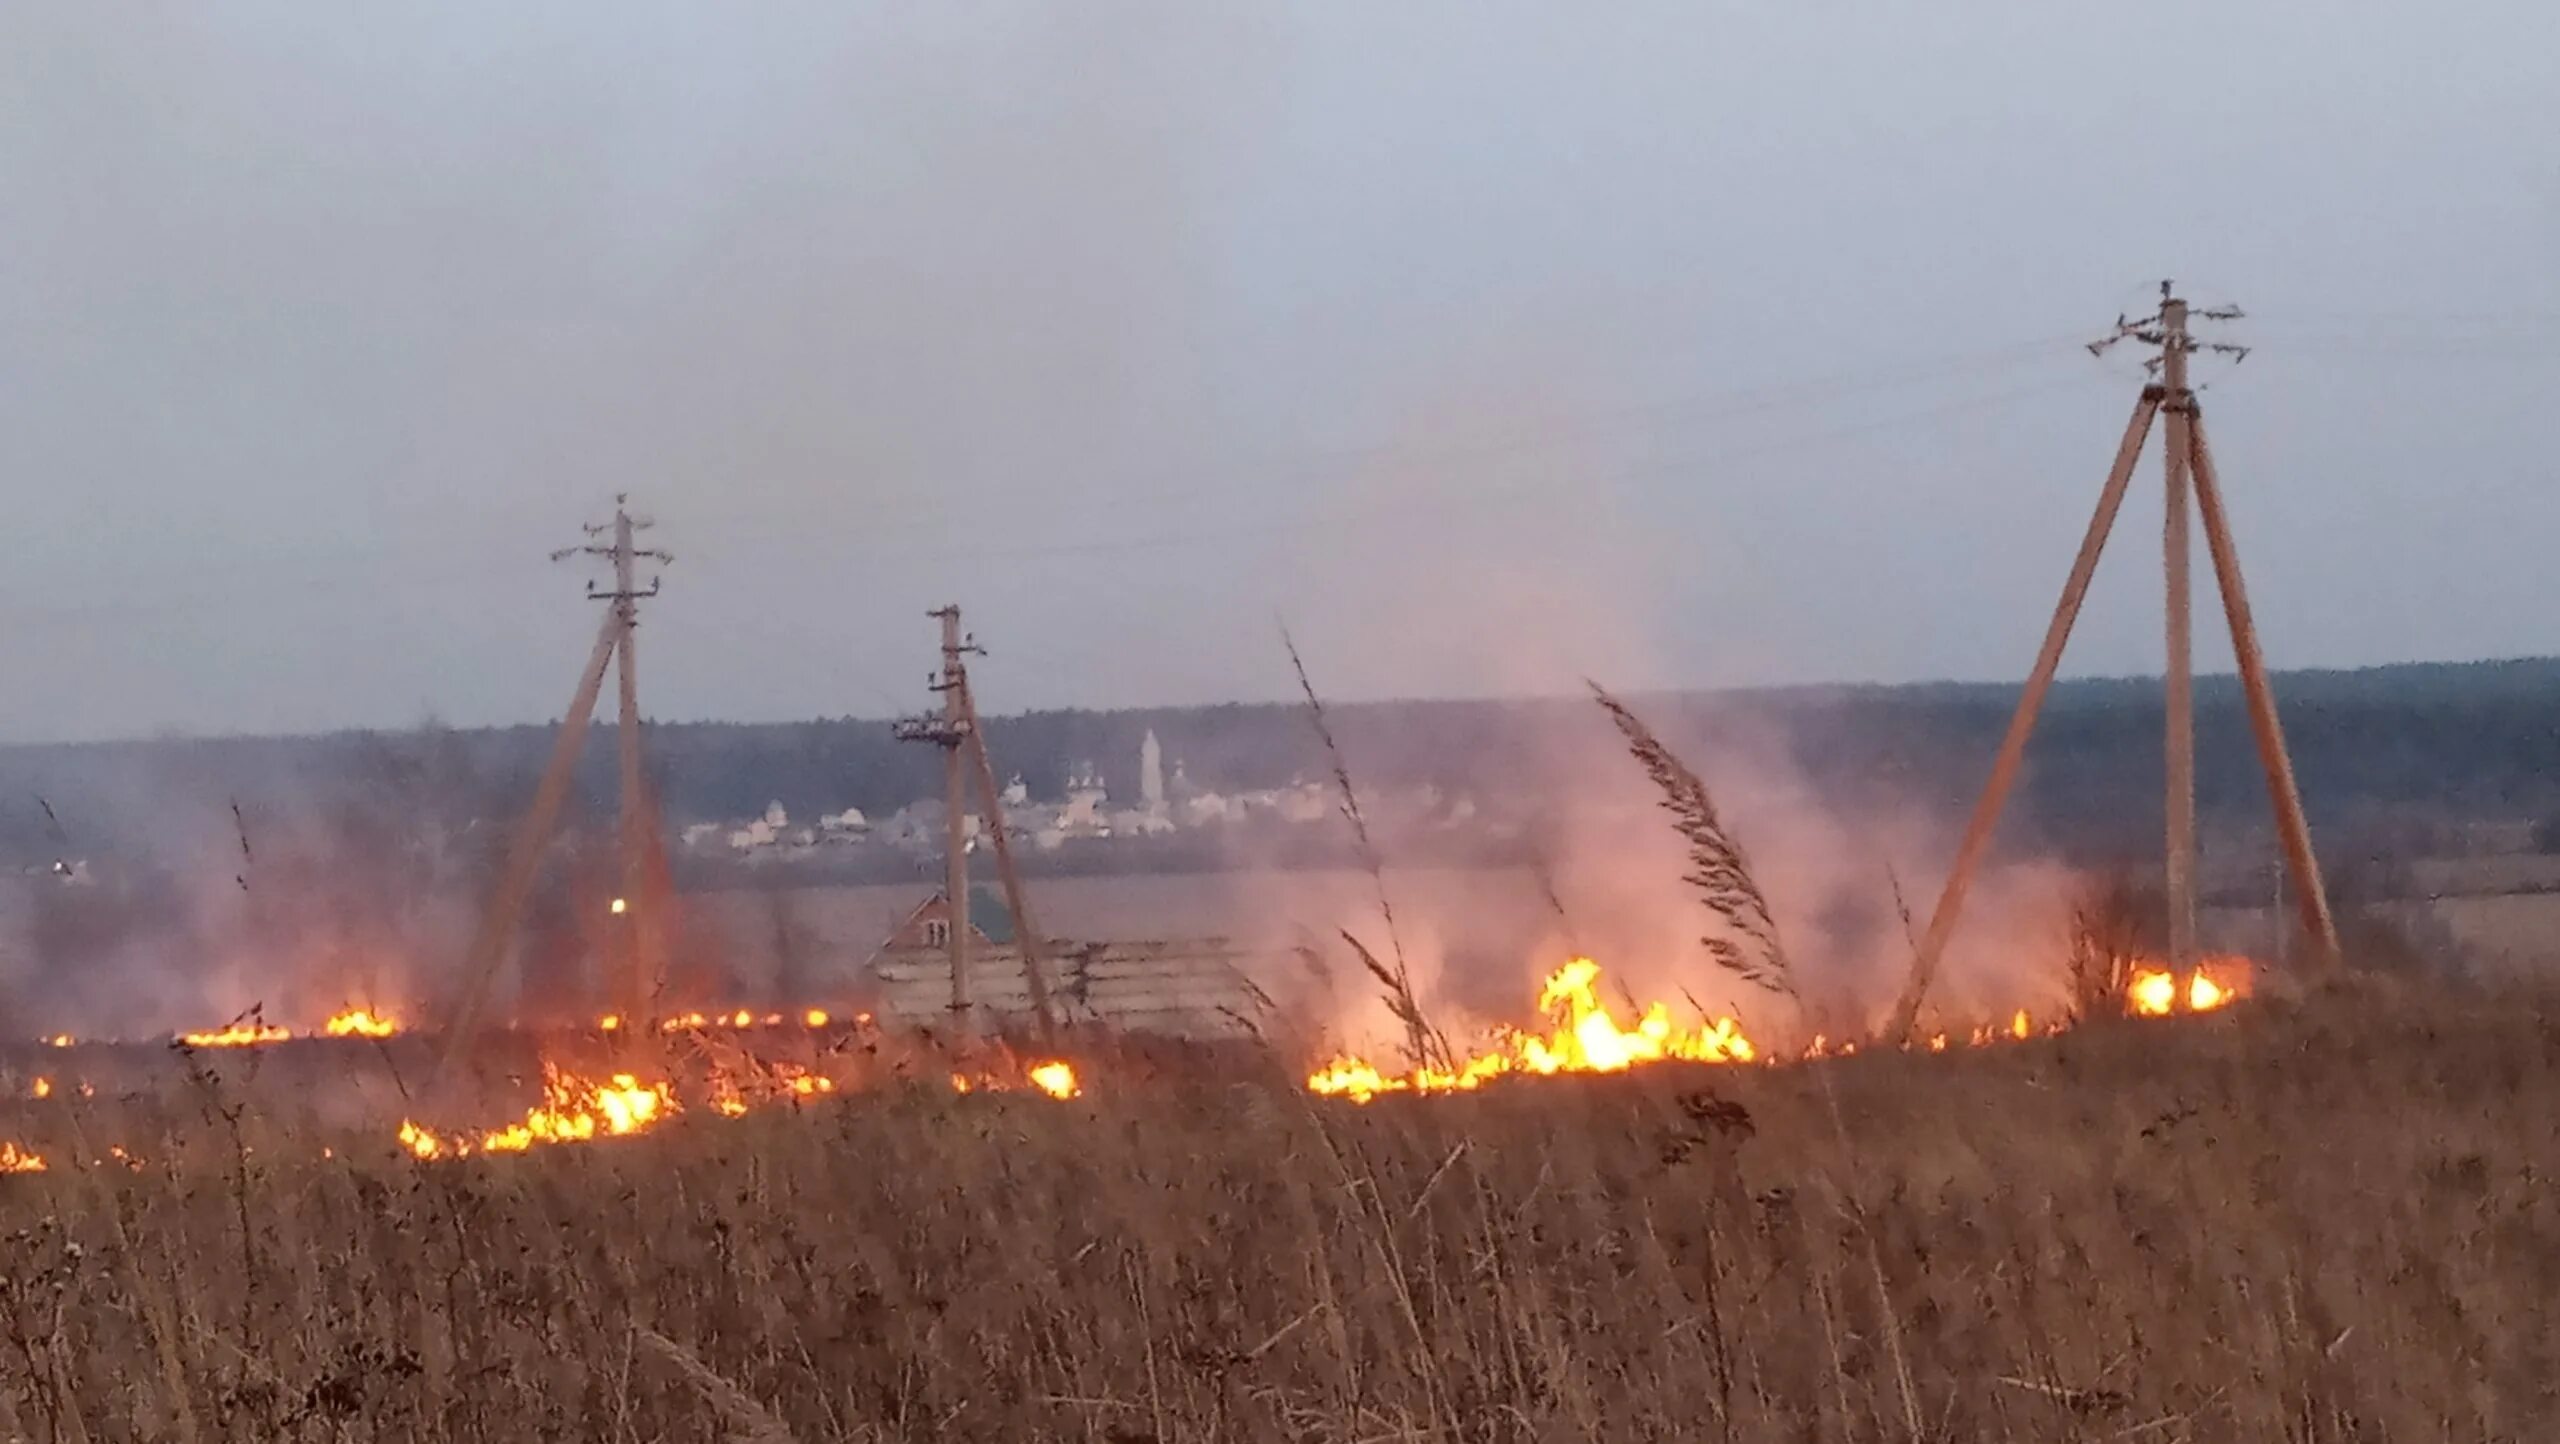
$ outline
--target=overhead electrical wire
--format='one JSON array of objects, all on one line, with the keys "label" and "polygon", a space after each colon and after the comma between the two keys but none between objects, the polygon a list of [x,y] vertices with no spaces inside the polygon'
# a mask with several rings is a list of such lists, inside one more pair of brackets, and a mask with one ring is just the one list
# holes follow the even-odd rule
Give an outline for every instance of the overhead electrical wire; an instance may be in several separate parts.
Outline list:
[{"label": "overhead electrical wire", "polygon": [[[1451,441],[1389,441],[1216,466],[1221,475],[1254,477],[1272,494],[1301,495],[1356,478],[1376,487],[1441,477],[1464,491],[1393,497],[1365,504],[1164,528],[1135,536],[1102,536],[1027,545],[978,546],[947,516],[871,525],[849,541],[830,538],[830,551],[881,552],[925,559],[1023,560],[1143,551],[1329,529],[1408,512],[1464,513],[1506,504],[1559,481],[1555,476],[1488,478],[1484,472],[1547,456],[1569,463],[1576,448],[1655,442],[1698,424],[1772,415],[2012,373],[2025,365],[2071,358],[2076,369],[2069,375],[1764,440],[1642,459],[1586,462],[1572,481],[1616,481],[1697,471],[1759,457],[1801,451],[1960,415],[1987,411],[2103,376],[2073,356],[2085,334],[2072,331],[1823,375],[1600,408],[1561,418],[1556,425]],[[2250,322],[2282,333],[2268,359],[2401,354],[2417,359],[2500,360],[2560,355],[2560,319],[2525,313],[2466,317],[2328,312],[2253,314]],[[1099,480],[1064,487],[1084,517],[1106,517],[1140,507],[1179,508],[1233,501],[1233,490],[1203,488],[1187,473],[1169,471],[1136,489]],[[248,585],[290,590],[297,598],[379,589],[382,555],[365,570],[334,578],[293,578],[291,558],[248,558],[222,569]],[[124,596],[96,603],[32,598],[2,604],[19,617],[74,624],[164,612],[167,601]],[[688,519],[697,555],[725,541],[765,543],[775,539],[767,527],[726,525],[715,515]],[[464,570],[493,579],[518,571],[511,557],[491,554]],[[338,562],[387,553],[380,547],[349,550]]]},{"label": "overhead electrical wire", "polygon": [[[1547,485],[1551,478],[1501,481],[1469,480],[1464,491],[1430,496],[1405,496],[1360,506],[1163,531],[1140,536],[1015,547],[956,547],[944,553],[920,553],[913,547],[900,547],[902,554],[1015,560],[1139,551],[1334,530],[1402,513],[1446,514],[1480,512],[1490,506],[1514,502]],[[2080,373],[1987,394],[1971,395],[1920,408],[1758,443],[1616,465],[1596,465],[1575,480],[1581,484],[1697,472],[1724,463],[1811,449],[1949,417],[1991,411],[2030,398],[2090,384],[2091,375]]]}]

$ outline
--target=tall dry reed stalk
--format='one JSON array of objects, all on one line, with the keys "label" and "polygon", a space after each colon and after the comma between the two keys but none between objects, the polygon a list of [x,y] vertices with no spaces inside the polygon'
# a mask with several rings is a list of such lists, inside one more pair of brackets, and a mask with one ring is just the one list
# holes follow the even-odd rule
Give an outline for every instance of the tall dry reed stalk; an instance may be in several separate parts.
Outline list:
[{"label": "tall dry reed stalk", "polygon": [[1406,1030],[1408,1056],[1415,1067],[1449,1064],[1450,1048],[1429,1023],[1419,1003],[1384,874],[1382,856],[1374,843],[1344,756],[1333,733],[1324,704],[1286,627],[1280,635],[1306,702],[1308,717],[1327,755],[1340,800],[1339,809],[1350,825],[1362,864],[1371,879],[1389,947],[1389,961],[1383,962],[1346,927],[1341,933],[1365,969],[1382,985],[1389,1008]]},{"label": "tall dry reed stalk", "polygon": [[1766,900],[1739,842],[1723,822],[1703,781],[1662,743],[1631,709],[1594,681],[1586,684],[1625,738],[1630,754],[1641,764],[1661,794],[1661,805],[1688,846],[1688,870],[1683,877],[1709,912],[1724,923],[1725,935],[1707,935],[1701,942],[1714,962],[1744,981],[1800,1002],[1801,993]]}]

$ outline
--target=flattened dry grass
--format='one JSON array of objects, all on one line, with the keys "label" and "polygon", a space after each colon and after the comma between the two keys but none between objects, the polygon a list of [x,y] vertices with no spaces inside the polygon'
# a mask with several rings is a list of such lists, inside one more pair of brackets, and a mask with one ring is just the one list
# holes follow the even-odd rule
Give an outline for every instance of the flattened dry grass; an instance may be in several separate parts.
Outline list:
[{"label": "flattened dry grass", "polygon": [[[2169,1024],[2104,1026],[2020,1047],[1776,1069],[1680,1069],[1352,1109],[1258,1078],[1094,1086],[1077,1102],[897,1091],[731,1121],[687,1118],[638,1140],[425,1168],[339,1133],[330,1160],[278,1101],[243,1098],[237,1141],[219,1112],[127,1143],[144,1163],[0,1179],[0,1439],[389,1440],[1580,1440],[2527,1440],[2559,1437],[2560,1277],[2560,1009],[2517,996],[2417,1003],[2359,992]],[[71,1120],[97,1149],[122,1120],[103,1103]]]}]

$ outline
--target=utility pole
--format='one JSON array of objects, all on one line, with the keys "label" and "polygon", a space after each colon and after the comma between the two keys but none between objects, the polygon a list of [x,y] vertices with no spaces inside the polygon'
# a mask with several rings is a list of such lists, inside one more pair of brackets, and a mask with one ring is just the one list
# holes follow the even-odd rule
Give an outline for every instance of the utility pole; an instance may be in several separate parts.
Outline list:
[{"label": "utility pole", "polygon": [[652,884],[657,844],[654,810],[647,803],[641,763],[633,641],[640,599],[659,593],[655,577],[644,590],[636,584],[635,564],[642,559],[671,563],[670,552],[636,548],[633,535],[653,523],[629,515],[626,496],[617,496],[614,520],[584,527],[589,538],[611,535],[613,542],[564,548],[550,554],[554,563],[579,555],[607,556],[615,567],[613,591],[588,590],[589,599],[611,601],[531,802],[511,837],[500,876],[465,958],[463,981],[430,1091],[431,1095],[477,1027],[493,982],[507,957],[576,767],[609,664],[620,656],[620,780],[619,871],[622,889],[612,921],[617,931],[615,977],[605,983],[635,1024],[644,1017],[656,966],[661,889]]},{"label": "utility pole", "polygon": [[945,891],[949,915],[947,934],[951,992],[949,1005],[954,1027],[965,1038],[975,1032],[969,969],[972,924],[968,886],[967,786],[960,750],[965,737],[963,636],[957,604],[940,608],[942,668],[937,688],[943,697],[942,724],[951,741],[944,749],[946,824]]},{"label": "utility pole", "polygon": [[950,1012],[953,1029],[964,1038],[976,1032],[969,972],[970,964],[966,816],[966,776],[962,756],[969,734],[965,693],[965,654],[976,647],[962,632],[959,608],[954,604],[927,613],[941,623],[941,667],[927,685],[942,698],[939,714],[900,719],[893,727],[898,740],[928,742],[943,749],[946,816],[944,897],[947,905],[946,951],[950,977]]},{"label": "utility pole", "polygon": [[2280,725],[2187,364],[2197,351],[2245,358],[2246,346],[2196,341],[2190,319],[2237,320],[2244,314],[2236,307],[2195,311],[2164,281],[2160,311],[2136,322],[2119,317],[2112,333],[2087,347],[2095,355],[2128,338],[2160,349],[2145,365],[2159,378],[2143,387],[2038,655],[1923,936],[1888,1032],[1892,1041],[1907,1042],[2022,761],[2022,756],[2155,417],[2167,415],[2166,506],[2163,537],[2166,598],[2165,870],[2168,894],[2171,961],[2182,982],[2194,965],[2196,860],[2192,711],[2191,586],[2189,567],[2189,498],[2204,527],[2291,882],[2306,934],[2324,964],[2339,961],[2336,932]]},{"label": "utility pole", "polygon": [[654,576],[644,592],[635,580],[636,562],[644,556],[664,564],[673,559],[665,550],[637,550],[633,535],[655,523],[629,514],[626,495],[617,495],[613,522],[586,528],[591,536],[612,533],[610,547],[590,545],[575,550],[610,559],[615,582],[611,592],[589,591],[591,599],[609,599],[617,627],[618,680],[619,848],[621,958],[615,987],[624,1017],[635,1023],[648,1019],[661,978],[660,934],[663,906],[651,867],[659,830],[644,779],[636,673],[636,636],[639,599],[657,596],[660,584]]},{"label": "utility pole", "polygon": [[946,949],[952,978],[950,1007],[956,1029],[965,1035],[975,1029],[970,986],[966,857],[967,782],[972,770],[979,781],[986,817],[1038,1027],[1044,1040],[1055,1038],[1057,1024],[1039,935],[1027,909],[1027,899],[1014,861],[992,762],[985,743],[967,673],[965,656],[984,653],[961,629],[959,608],[954,604],[927,614],[941,622],[942,669],[929,686],[943,698],[940,715],[909,718],[894,724],[899,740],[929,742],[944,749],[947,823],[945,896],[952,913]]},{"label": "utility pole", "polygon": [[970,684],[963,669],[961,695],[969,749],[974,753],[983,806],[1025,973],[1026,984],[1043,1041],[1055,1041],[1058,1026],[1047,978],[1045,943],[1028,910],[1027,896],[1013,854],[1003,801]]},{"label": "utility pole", "polygon": [[2166,424],[2164,538],[2165,626],[2164,711],[2164,875],[2170,968],[2182,997],[2195,963],[2197,850],[2194,775],[2192,632],[2189,518],[2194,395],[2188,383],[2188,305],[2164,285],[2159,327]]},{"label": "utility pole", "polygon": [[2220,482],[2200,415],[2193,421],[2193,477],[2199,514],[2204,527],[2264,777],[2292,881],[2298,914],[2317,958],[2333,968],[2341,962],[2339,938],[2286,743],[2221,493]]}]

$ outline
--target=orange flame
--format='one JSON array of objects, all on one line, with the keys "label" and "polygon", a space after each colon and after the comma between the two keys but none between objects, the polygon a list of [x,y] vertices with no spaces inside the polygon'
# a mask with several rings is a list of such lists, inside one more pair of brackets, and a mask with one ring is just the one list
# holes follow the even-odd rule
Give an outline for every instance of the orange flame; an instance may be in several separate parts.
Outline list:
[{"label": "orange flame", "polygon": [[794,1096],[805,1097],[831,1093],[835,1091],[834,1081],[822,1075],[812,1074],[788,1065],[782,1065],[784,1071],[782,1080],[785,1088]]},{"label": "orange flame", "polygon": [[180,1041],[189,1046],[203,1048],[253,1047],[288,1041],[293,1037],[289,1029],[254,1020],[236,1020],[217,1031],[187,1033],[181,1035]]},{"label": "orange flame", "polygon": [[366,1008],[354,1008],[332,1017],[323,1024],[323,1035],[330,1037],[388,1038],[399,1032],[401,1027],[396,1021]]},{"label": "orange flame", "polygon": [[[764,1097],[772,1099],[801,1099],[833,1094],[837,1086],[833,1079],[793,1063],[780,1062],[758,1065],[751,1062],[749,1067],[762,1067],[762,1076],[751,1078],[752,1084]],[[746,1087],[734,1071],[723,1071],[711,1080],[711,1105],[714,1111],[731,1118],[743,1116],[752,1107]]]},{"label": "orange flame", "polygon": [[33,1079],[31,1087],[31,1095],[34,1099],[41,1100],[51,1096],[54,1086],[49,1077],[39,1076]]},{"label": "orange flame", "polygon": [[438,1133],[406,1119],[398,1130],[401,1143],[418,1159],[460,1158],[477,1153],[522,1153],[537,1145],[583,1142],[641,1132],[679,1110],[665,1083],[643,1083],[630,1073],[617,1073],[601,1084],[564,1073],[546,1062],[543,1101],[527,1111],[522,1120],[476,1135]]},{"label": "orange flame", "polygon": [[982,1069],[976,1072],[953,1071],[948,1078],[954,1094],[965,1095],[982,1092],[1005,1093],[1016,1091],[1026,1083],[1048,1097],[1062,1100],[1083,1096],[1082,1080],[1070,1061],[1051,1059],[1029,1066],[1017,1077],[1010,1073]]},{"label": "orange flame", "polygon": [[1758,1053],[1732,1017],[1715,1018],[1685,1029],[1674,1024],[1667,1004],[1657,1002],[1645,1008],[1630,1027],[1623,1025],[1596,994],[1601,967],[1588,958],[1575,958],[1546,980],[1538,1004],[1555,1022],[1547,1033],[1501,1030],[1490,1049],[1446,1066],[1424,1065],[1402,1074],[1390,1074],[1361,1058],[1345,1056],[1329,1062],[1309,1077],[1306,1086],[1315,1093],[1363,1102],[1387,1092],[1435,1093],[1471,1090],[1504,1075],[1610,1072],[1666,1061],[1713,1063],[1754,1061]]},{"label": "orange flame", "polygon": [[2180,1012],[2193,1013],[2217,1010],[2248,994],[2250,983],[2250,965],[2240,959],[2215,959],[2199,964],[2182,993],[2175,973],[2165,968],[2137,968],[2127,991],[2128,1010],[2137,1016],[2167,1016]]},{"label": "orange flame", "polygon": [[0,1175],[41,1173],[49,1169],[43,1156],[22,1149],[13,1142],[0,1139]]}]

